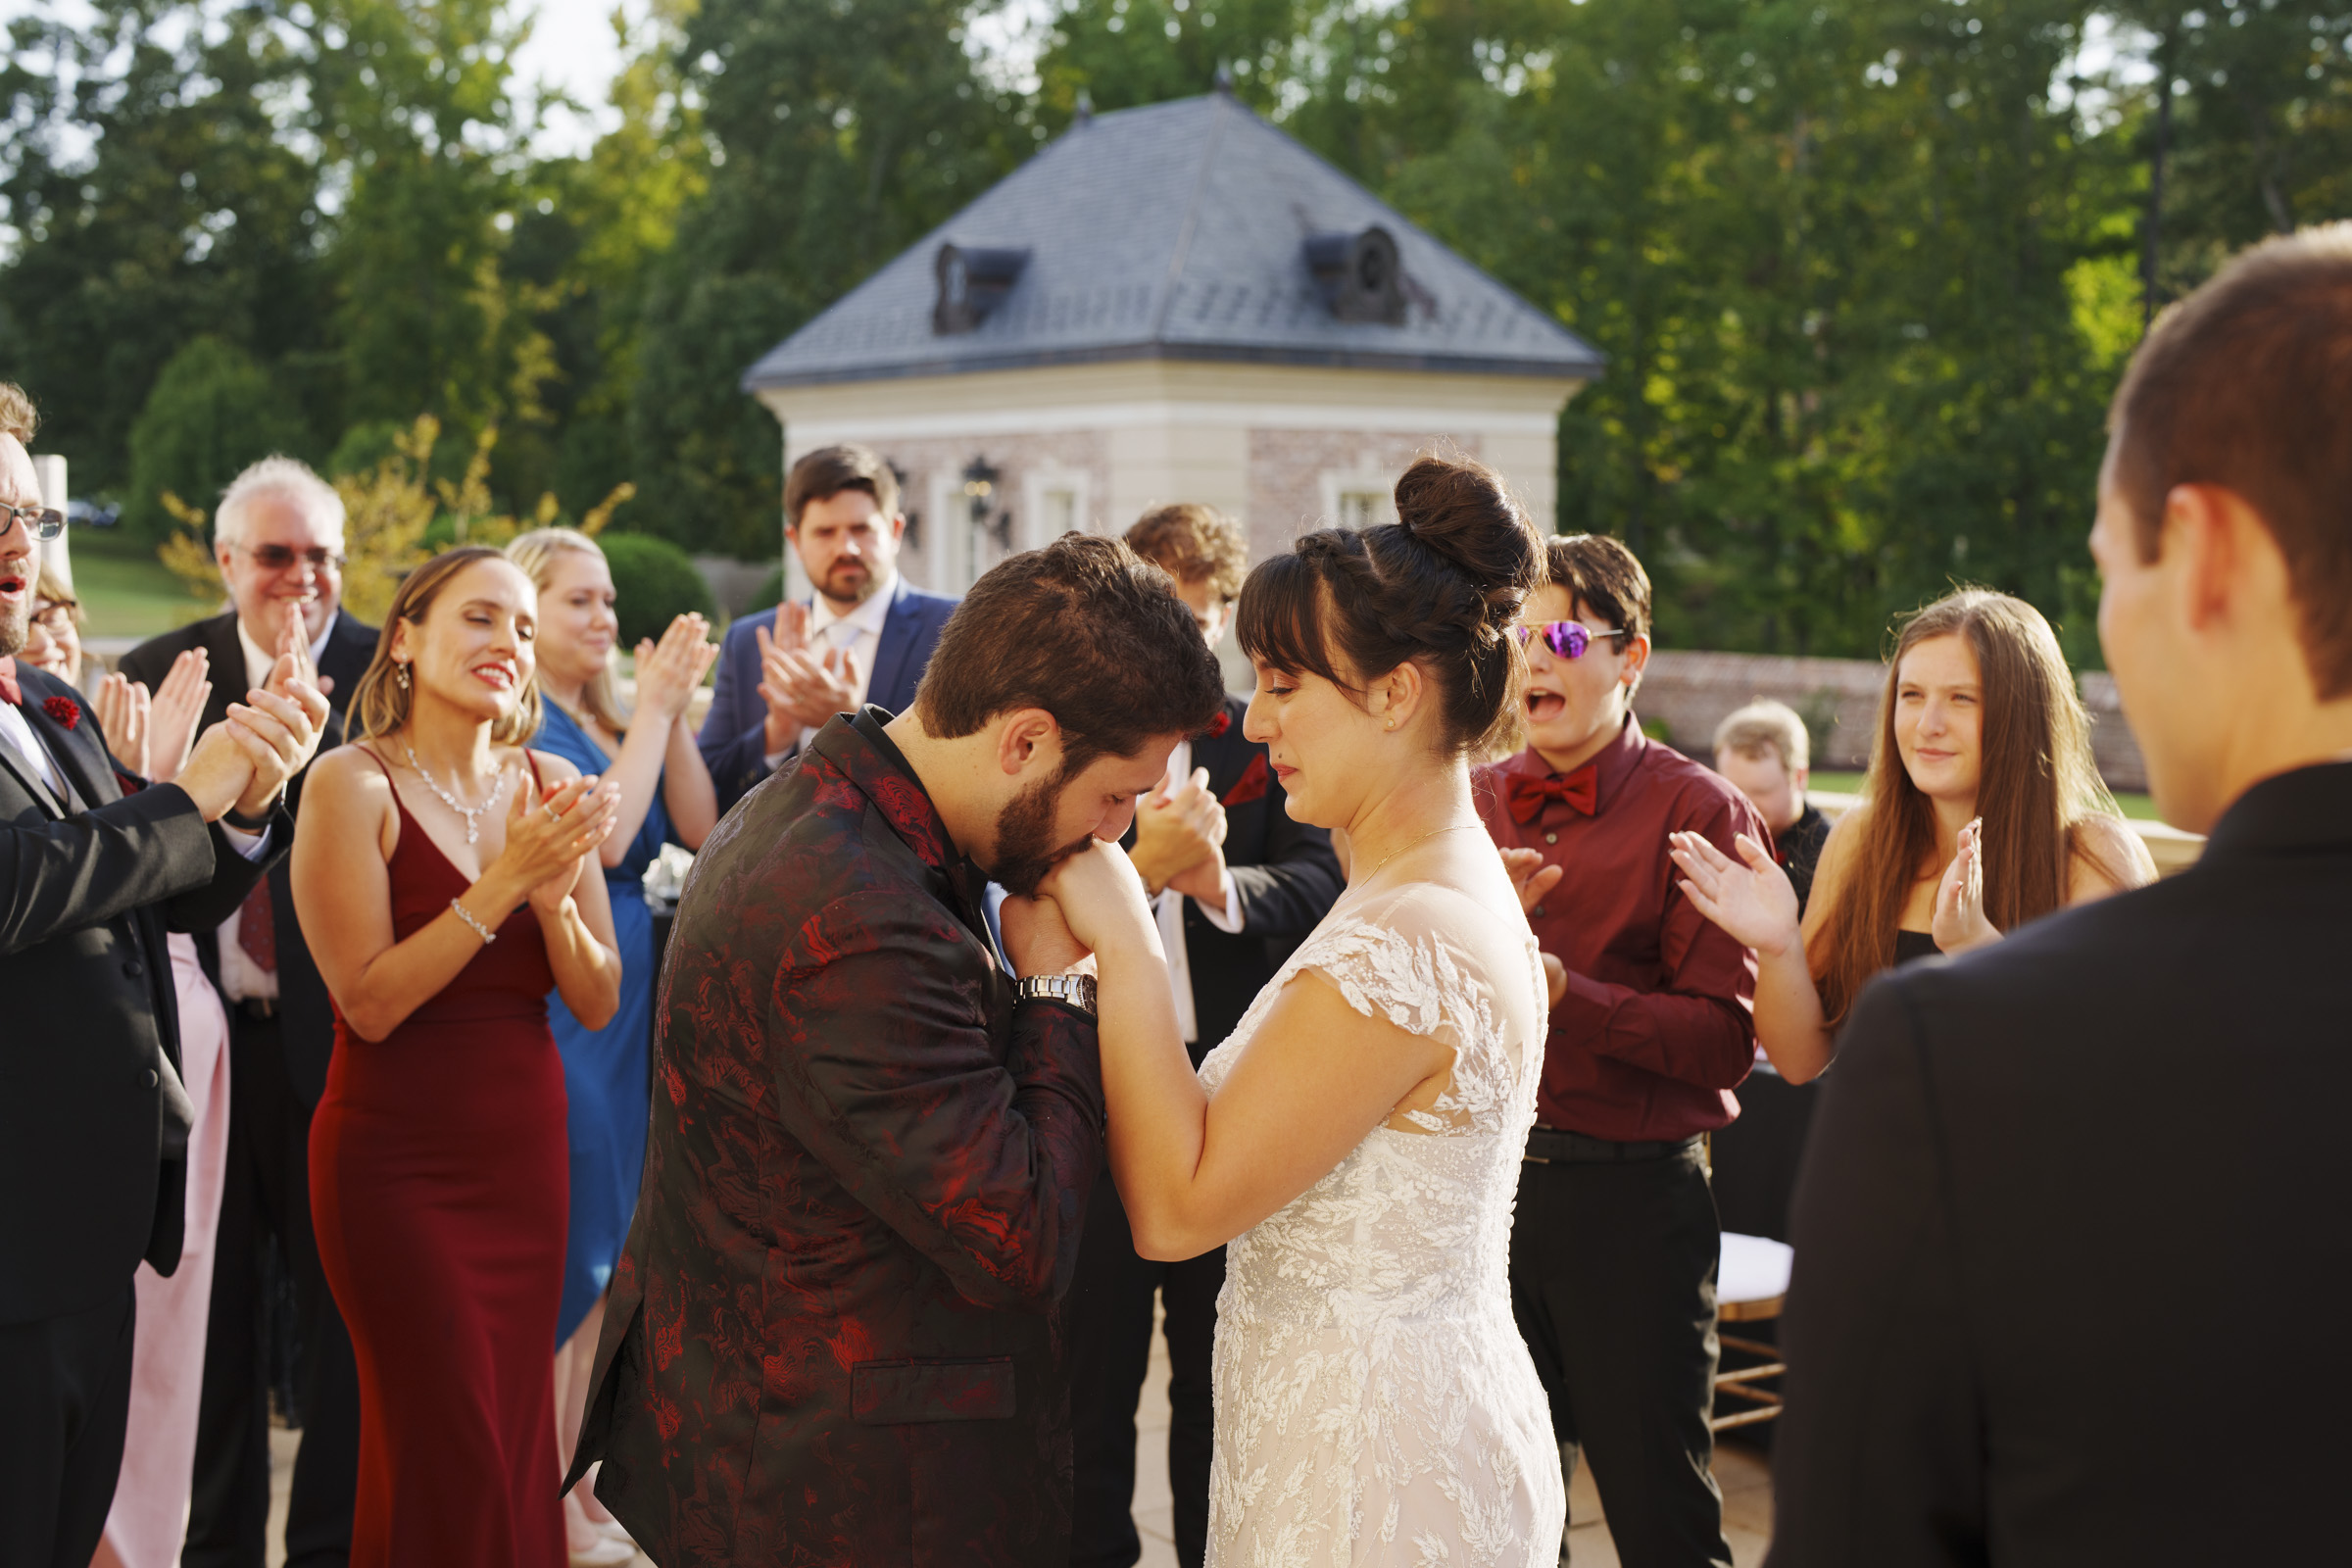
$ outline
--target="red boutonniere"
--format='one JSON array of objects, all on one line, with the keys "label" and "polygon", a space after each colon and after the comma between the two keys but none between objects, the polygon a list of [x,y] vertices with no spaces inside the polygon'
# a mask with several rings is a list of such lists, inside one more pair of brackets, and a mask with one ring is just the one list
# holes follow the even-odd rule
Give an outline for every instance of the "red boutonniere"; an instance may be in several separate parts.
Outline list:
[{"label": "red boutonniere", "polygon": [[44,700],[42,707],[45,713],[69,731],[76,727],[82,711],[81,707],[70,698],[60,695],[53,695]]},{"label": "red boutonniere", "polygon": [[1220,709],[1203,734],[1210,738],[1220,738],[1230,729],[1231,719],[1230,710]]},{"label": "red boutonniere", "polygon": [[1221,799],[1221,804],[1228,808],[1261,799],[1266,795],[1271,778],[1270,770],[1265,757],[1260,755],[1252,758],[1245,771],[1232,787]]}]

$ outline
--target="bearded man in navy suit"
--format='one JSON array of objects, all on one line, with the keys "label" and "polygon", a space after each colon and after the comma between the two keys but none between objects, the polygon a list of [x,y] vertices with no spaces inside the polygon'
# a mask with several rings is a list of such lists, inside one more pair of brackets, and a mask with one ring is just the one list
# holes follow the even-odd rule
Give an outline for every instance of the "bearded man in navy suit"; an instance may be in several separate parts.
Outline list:
[{"label": "bearded man in navy suit", "polygon": [[805,744],[829,718],[871,702],[896,712],[906,711],[956,600],[909,587],[895,566],[906,526],[896,476],[881,456],[863,446],[838,445],[813,450],[794,464],[786,484],[787,537],[815,590],[809,602],[787,602],[735,621],[722,644],[712,701],[698,740],[723,813]]}]

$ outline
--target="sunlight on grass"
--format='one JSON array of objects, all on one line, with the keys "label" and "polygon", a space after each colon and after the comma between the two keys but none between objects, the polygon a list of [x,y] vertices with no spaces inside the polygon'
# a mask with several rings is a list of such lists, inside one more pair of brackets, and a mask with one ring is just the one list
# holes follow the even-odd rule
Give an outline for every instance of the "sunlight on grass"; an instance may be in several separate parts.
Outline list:
[{"label": "sunlight on grass", "polygon": [[123,539],[108,538],[77,530],[72,538],[72,561],[75,589],[88,617],[83,629],[84,638],[146,637],[169,631],[214,612],[196,601],[155,556],[151,548]]}]

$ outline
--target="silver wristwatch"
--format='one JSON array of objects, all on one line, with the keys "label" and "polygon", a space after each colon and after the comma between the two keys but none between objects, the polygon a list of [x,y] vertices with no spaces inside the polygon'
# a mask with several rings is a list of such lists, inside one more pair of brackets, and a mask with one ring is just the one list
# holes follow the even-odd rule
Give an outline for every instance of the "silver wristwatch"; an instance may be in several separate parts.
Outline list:
[{"label": "silver wristwatch", "polygon": [[1015,984],[1016,997],[1021,1001],[1038,1000],[1057,1002],[1082,1012],[1091,1020],[1097,1016],[1097,978],[1084,973],[1020,977]]}]

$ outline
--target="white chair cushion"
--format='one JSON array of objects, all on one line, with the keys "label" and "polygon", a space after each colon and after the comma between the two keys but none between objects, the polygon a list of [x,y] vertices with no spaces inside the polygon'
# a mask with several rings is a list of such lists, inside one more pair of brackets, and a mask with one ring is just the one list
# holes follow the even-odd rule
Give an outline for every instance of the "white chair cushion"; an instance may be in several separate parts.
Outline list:
[{"label": "white chair cushion", "polygon": [[1765,1238],[1728,1232],[1722,1234],[1717,1292],[1719,1304],[1766,1300],[1787,1294],[1791,1272],[1794,1250],[1787,1244]]}]

